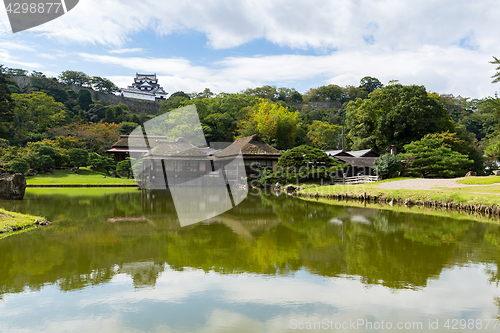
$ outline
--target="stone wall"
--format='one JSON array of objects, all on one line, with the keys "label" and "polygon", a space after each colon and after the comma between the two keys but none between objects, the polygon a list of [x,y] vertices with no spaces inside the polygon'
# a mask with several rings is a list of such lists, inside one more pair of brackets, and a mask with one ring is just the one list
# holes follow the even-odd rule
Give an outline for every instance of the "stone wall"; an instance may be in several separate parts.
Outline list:
[{"label": "stone wall", "polygon": [[[85,89],[90,91],[92,96],[92,101],[101,101],[117,105],[121,103],[125,104],[129,109],[136,113],[141,113],[143,112],[150,115],[154,115],[158,113],[160,106],[161,101],[146,101],[135,99],[128,98],[117,95],[103,93],[84,87],[73,85],[67,86],[60,84],[58,85],[62,88],[70,88],[78,93],[81,89]],[[30,78],[27,76],[14,76],[11,78],[16,81],[21,88],[31,83],[30,82]]]},{"label": "stone wall", "polygon": [[310,102],[292,103],[288,103],[291,105],[295,107],[300,111],[305,108],[312,110],[312,109],[319,110],[323,110],[325,111],[329,109],[335,108],[336,109],[340,109],[342,105],[342,103],[338,101],[323,101],[319,102]]},{"label": "stone wall", "polygon": [[[69,87],[78,93],[82,89],[86,89],[90,91],[92,95],[92,99],[95,101],[102,101],[117,105],[121,103],[125,104],[128,108],[136,113],[141,113],[143,112],[150,115],[154,115],[158,113],[161,101],[147,101],[129,98],[111,94],[103,93],[84,87],[72,85],[68,86],[60,85],[61,88]],[[335,101],[323,101],[321,102],[312,102],[290,103],[289,104],[295,107],[300,111],[305,108],[320,110],[326,110],[334,108],[337,109],[341,109],[342,103]],[[13,79],[18,83],[21,88],[30,83],[29,77],[25,76],[14,76]]]}]

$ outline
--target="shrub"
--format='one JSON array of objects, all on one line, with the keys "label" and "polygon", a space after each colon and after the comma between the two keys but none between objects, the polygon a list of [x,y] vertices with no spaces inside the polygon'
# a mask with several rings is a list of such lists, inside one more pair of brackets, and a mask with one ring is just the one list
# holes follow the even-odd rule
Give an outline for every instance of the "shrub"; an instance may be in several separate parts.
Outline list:
[{"label": "shrub", "polygon": [[400,158],[394,155],[388,153],[381,156],[374,161],[374,166],[376,174],[381,176],[385,178],[389,178],[394,177],[397,173],[401,171],[401,162]]}]

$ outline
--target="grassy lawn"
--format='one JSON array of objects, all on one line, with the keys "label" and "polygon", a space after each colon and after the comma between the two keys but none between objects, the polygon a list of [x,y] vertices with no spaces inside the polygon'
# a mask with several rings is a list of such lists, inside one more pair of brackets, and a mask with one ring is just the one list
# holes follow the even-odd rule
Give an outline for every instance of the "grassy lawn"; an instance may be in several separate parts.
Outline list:
[{"label": "grassy lawn", "polygon": [[457,183],[472,185],[487,185],[491,184],[500,183],[500,176],[488,176],[484,177],[467,177],[466,179],[458,180]]},{"label": "grassy lawn", "polygon": [[138,188],[127,187],[119,188],[105,188],[85,187],[83,188],[27,188],[26,191],[27,194],[39,196],[47,195],[54,196],[62,196],[72,198],[72,197],[89,198],[94,198],[103,197],[107,195],[110,195],[126,193],[138,193]]},{"label": "grassy lawn", "polygon": [[11,235],[31,230],[35,228],[35,219],[41,221],[45,218],[29,215],[6,211],[6,210],[0,208],[0,239],[7,237]]},{"label": "grassy lawn", "polygon": [[[134,179],[118,178],[112,178],[104,173],[90,170],[87,168],[80,168],[80,174],[75,174],[67,169],[59,170],[54,170],[54,172],[50,174],[41,174],[34,176],[26,177],[27,185],[135,185]],[[106,176],[106,179],[101,177]]]},{"label": "grassy lawn", "polygon": [[324,195],[340,193],[354,195],[359,195],[365,193],[372,196],[382,196],[397,199],[401,198],[404,199],[409,198],[413,200],[456,202],[457,203],[472,204],[495,205],[500,204],[500,185],[496,185],[480,187],[442,188],[438,188],[430,190],[387,189],[381,189],[376,185],[382,182],[376,182],[374,183],[369,183],[354,185],[310,186],[301,191],[301,193],[308,193],[312,194],[317,193]]}]

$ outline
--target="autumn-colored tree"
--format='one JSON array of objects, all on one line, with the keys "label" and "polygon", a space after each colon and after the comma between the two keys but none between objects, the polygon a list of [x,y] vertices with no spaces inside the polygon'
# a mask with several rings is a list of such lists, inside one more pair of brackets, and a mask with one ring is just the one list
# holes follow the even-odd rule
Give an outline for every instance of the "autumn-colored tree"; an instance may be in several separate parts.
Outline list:
[{"label": "autumn-colored tree", "polygon": [[80,140],[83,144],[83,148],[90,152],[94,152],[101,154],[110,149],[113,144],[119,140],[120,132],[120,126],[116,124],[100,123],[97,124],[93,123],[80,123],[76,124],[72,123],[72,124],[51,130],[48,135],[55,138],[59,136],[67,137],[71,136]]}]

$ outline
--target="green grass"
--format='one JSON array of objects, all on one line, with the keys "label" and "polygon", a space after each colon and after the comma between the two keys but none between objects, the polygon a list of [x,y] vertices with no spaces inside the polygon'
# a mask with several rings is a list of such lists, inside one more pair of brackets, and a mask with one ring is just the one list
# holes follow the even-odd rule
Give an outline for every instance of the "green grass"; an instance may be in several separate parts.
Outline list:
[{"label": "green grass", "polygon": [[[135,185],[134,179],[118,178],[112,178],[104,173],[90,170],[87,168],[80,168],[80,174],[75,174],[67,169],[59,170],[54,170],[54,172],[50,174],[41,174],[34,176],[26,177],[27,185]],[[106,176],[106,179],[101,177]]]},{"label": "green grass", "polygon": [[[20,233],[35,229],[35,222],[37,219],[40,221],[45,219],[42,217],[35,216],[6,211],[6,210],[0,208],[0,240],[11,235]],[[13,228],[17,230],[13,232]]]},{"label": "green grass", "polygon": [[500,176],[487,176],[485,177],[467,177],[466,179],[458,180],[457,179],[457,183],[472,185],[487,185],[491,184],[500,183]]},{"label": "green grass", "polygon": [[33,195],[41,196],[46,195],[54,196],[75,197],[88,197],[93,198],[104,197],[105,195],[109,195],[125,193],[137,193],[139,189],[130,187],[118,188],[101,188],[90,187],[86,188],[26,188],[26,194]]},{"label": "green grass", "polygon": [[312,194],[317,193],[324,195],[340,193],[354,195],[359,195],[365,193],[369,195],[383,196],[389,198],[400,199],[405,199],[409,198],[413,200],[454,202],[458,203],[471,204],[496,205],[500,204],[500,185],[496,185],[480,187],[441,188],[429,190],[390,189],[383,189],[378,187],[379,182],[354,185],[335,185],[318,187],[311,186],[301,191],[301,193],[308,193]]}]

